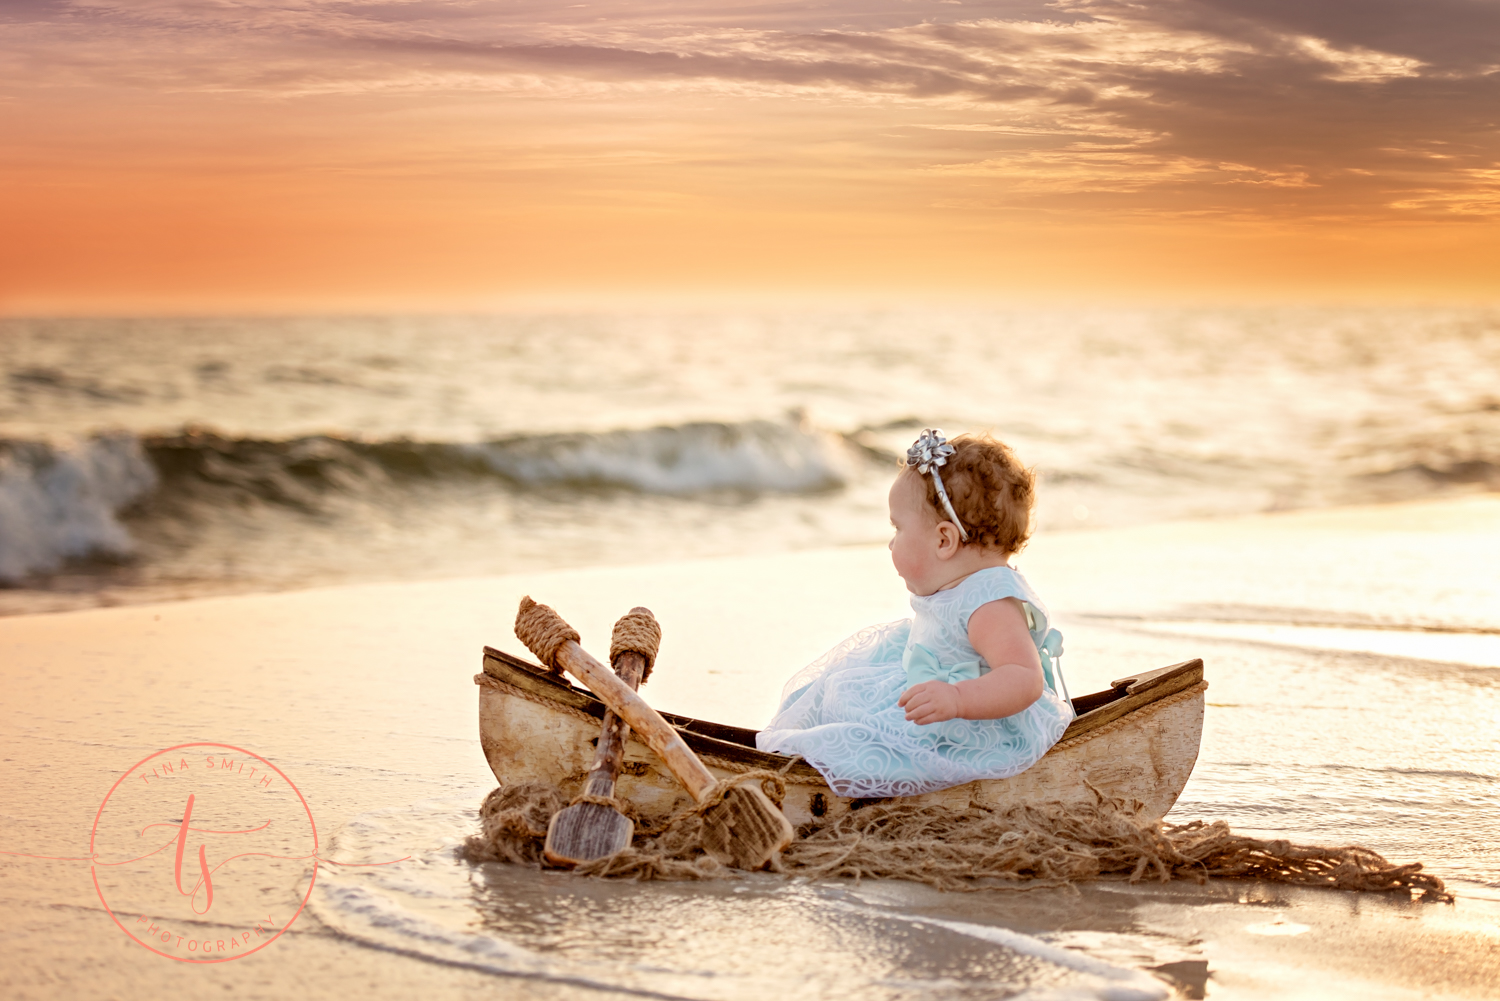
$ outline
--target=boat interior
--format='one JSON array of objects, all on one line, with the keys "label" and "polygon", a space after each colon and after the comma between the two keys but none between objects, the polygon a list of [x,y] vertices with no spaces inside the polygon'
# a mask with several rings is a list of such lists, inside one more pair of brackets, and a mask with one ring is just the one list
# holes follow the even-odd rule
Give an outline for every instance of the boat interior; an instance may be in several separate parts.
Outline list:
[{"label": "boat interior", "polygon": [[[1135,710],[1200,683],[1203,677],[1203,660],[1195,659],[1114,681],[1109,689],[1071,699],[1076,716],[1061,739],[1066,740],[1122,717]],[[569,683],[568,679],[544,667],[496,649],[484,647],[484,672],[489,678],[602,718],[607,708],[587,690]],[[716,750],[722,754],[728,750],[724,745],[748,749],[767,760],[784,758],[755,750],[756,730],[662,712],[663,718],[684,733],[694,750]],[[730,753],[729,757],[740,758],[742,754]]]}]

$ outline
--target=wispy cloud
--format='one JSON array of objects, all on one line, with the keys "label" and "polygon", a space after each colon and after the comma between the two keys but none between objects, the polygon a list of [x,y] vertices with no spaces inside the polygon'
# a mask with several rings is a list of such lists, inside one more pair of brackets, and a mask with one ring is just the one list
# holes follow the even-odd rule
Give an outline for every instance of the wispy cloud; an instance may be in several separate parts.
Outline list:
[{"label": "wispy cloud", "polygon": [[[1075,143],[931,166],[989,176],[1018,194],[1077,190],[1080,176],[1117,192],[1172,184],[1324,189],[1320,201],[1346,199],[1340,210],[1358,213],[1489,214],[1495,206],[1485,191],[1500,148],[1496,109],[1500,107],[1500,6],[1476,0],[1369,0],[1308,4],[1287,0],[1059,0],[1051,4],[835,4],[818,9],[823,27],[781,5],[748,5],[738,11],[708,4],[522,4],[417,0],[76,0],[27,3],[11,10],[7,60],[25,66],[28,83],[100,84],[259,93],[269,96],[422,90],[580,94],[706,93],[880,104],[917,127],[925,110],[963,111],[981,121],[941,126],[1009,134],[1129,137],[1130,149],[1107,153]],[[1374,176],[1386,184],[1346,183],[1349,178]],[[1230,200],[1244,210],[1242,190]]]}]

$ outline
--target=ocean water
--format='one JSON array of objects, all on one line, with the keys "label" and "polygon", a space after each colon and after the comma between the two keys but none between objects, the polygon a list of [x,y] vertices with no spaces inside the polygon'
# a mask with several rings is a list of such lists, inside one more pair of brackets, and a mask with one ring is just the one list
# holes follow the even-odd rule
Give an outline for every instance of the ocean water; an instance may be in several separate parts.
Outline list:
[{"label": "ocean water", "polygon": [[1490,310],[1245,310],[1238,311],[601,313],[467,317],[0,320],[0,610],[21,611],[365,580],[399,580],[799,549],[880,541],[887,530],[883,496],[896,458],[922,426],[994,431],[1041,473],[1039,524],[1043,532],[1500,488],[1500,312]]}]

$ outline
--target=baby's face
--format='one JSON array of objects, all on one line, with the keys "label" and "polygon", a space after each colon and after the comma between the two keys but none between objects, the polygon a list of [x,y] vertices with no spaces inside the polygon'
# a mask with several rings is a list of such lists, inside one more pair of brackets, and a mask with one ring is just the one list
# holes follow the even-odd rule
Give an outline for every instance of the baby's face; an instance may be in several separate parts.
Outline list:
[{"label": "baby's face", "polygon": [[901,473],[893,484],[888,496],[891,523],[895,531],[889,546],[895,568],[911,592],[920,595],[932,594],[945,581],[943,561],[938,556],[940,541],[937,516],[926,499],[925,486],[920,477],[911,473]]}]

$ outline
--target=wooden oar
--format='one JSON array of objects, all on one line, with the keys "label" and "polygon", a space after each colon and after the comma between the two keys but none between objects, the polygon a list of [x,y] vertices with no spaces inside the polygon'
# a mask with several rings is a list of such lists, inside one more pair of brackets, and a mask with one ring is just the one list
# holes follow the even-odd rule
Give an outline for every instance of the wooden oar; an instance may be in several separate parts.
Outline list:
[{"label": "wooden oar", "polygon": [[[543,853],[551,864],[568,867],[612,855],[631,846],[635,823],[613,806],[597,800],[613,800],[616,778],[623,762],[624,743],[630,729],[612,709],[604,717],[593,762],[580,800],[555,814],[550,822]],[[660,628],[650,610],[639,606],[614,624],[610,654],[611,662],[622,683],[635,690],[648,676],[660,642]]]},{"label": "wooden oar", "polygon": [[758,786],[731,786],[717,803],[710,803],[717,781],[672,726],[611,671],[578,646],[579,634],[550,608],[523,597],[514,632],[545,665],[573,674],[633,729],[661,759],[702,809],[704,849],[714,858],[738,868],[755,869],[762,867],[790,842],[794,832],[785,818]]}]

